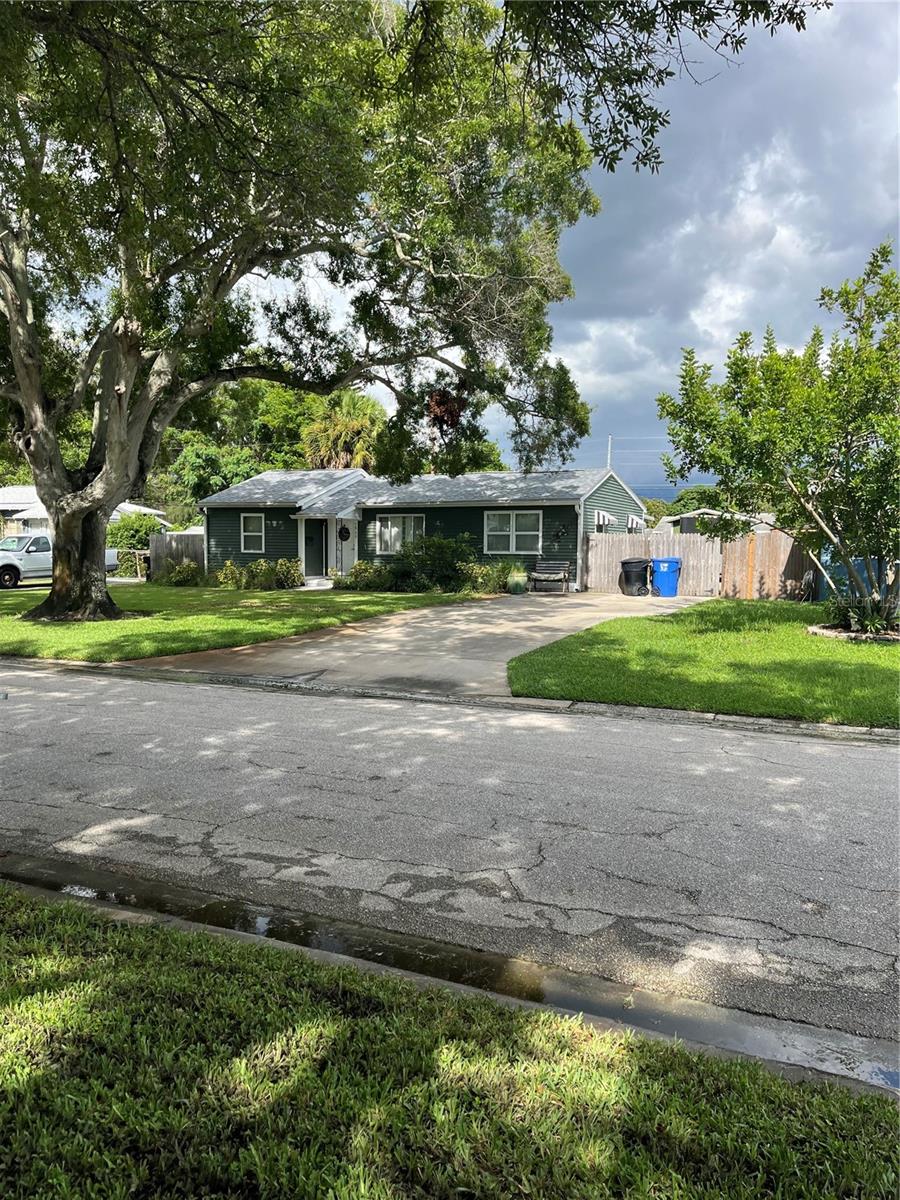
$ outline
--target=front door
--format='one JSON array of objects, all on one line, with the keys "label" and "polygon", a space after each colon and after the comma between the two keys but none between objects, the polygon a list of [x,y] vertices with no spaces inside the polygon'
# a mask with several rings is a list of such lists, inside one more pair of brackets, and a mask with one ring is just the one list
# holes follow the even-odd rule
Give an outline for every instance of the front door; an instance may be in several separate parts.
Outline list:
[{"label": "front door", "polygon": [[305,575],[309,577],[324,576],[326,572],[325,555],[325,537],[326,521],[318,519],[307,519],[304,523],[305,527],[304,570]]}]

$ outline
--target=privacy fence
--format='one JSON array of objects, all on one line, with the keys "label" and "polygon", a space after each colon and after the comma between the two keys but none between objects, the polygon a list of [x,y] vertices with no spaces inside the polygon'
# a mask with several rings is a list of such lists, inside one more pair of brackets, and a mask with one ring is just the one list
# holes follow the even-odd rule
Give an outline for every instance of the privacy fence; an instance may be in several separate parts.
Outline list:
[{"label": "privacy fence", "polygon": [[698,596],[722,596],[747,599],[801,598],[804,574],[815,567],[808,555],[789,535],[773,530],[749,534],[735,541],[722,543],[719,539],[695,533],[651,532],[624,534],[588,534],[584,540],[584,580],[589,591],[619,592],[622,559],[634,557],[678,557],[682,560],[679,594]]},{"label": "privacy fence", "polygon": [[150,565],[151,577],[159,578],[165,572],[166,560],[178,564],[188,560],[196,562],[202,571],[204,567],[204,534],[176,533],[156,533],[150,536]]}]

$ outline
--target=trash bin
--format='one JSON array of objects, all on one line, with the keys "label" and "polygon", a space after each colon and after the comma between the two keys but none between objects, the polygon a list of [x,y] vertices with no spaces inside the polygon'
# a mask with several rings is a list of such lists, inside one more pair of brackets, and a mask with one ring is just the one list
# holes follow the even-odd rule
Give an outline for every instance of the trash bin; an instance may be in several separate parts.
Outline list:
[{"label": "trash bin", "polygon": [[644,596],[649,594],[647,575],[651,560],[644,558],[630,558],[621,561],[621,567],[623,579],[622,588],[625,595]]},{"label": "trash bin", "polygon": [[677,596],[678,583],[681,567],[681,559],[676,557],[652,559],[652,590],[654,595],[669,597]]}]

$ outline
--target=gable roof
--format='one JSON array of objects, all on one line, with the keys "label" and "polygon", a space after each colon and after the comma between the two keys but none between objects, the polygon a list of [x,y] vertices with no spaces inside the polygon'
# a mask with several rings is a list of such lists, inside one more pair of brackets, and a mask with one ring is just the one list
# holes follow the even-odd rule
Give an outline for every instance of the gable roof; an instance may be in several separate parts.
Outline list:
[{"label": "gable roof", "polygon": [[532,502],[578,502],[599,486],[610,473],[606,470],[561,470],[552,472],[479,472],[453,477],[438,475],[420,475],[404,485],[394,486],[380,480],[360,502],[369,507],[395,507],[415,505],[470,504],[502,505]]},{"label": "gable roof", "polygon": [[200,500],[199,506],[230,507],[246,505],[254,507],[306,507],[315,498],[330,495],[352,482],[371,478],[364,470],[356,468],[343,469],[299,470],[269,470]]},{"label": "gable roof", "polygon": [[608,479],[614,479],[645,512],[641,501],[615,472],[607,468],[592,470],[564,470],[541,472],[475,472],[458,476],[422,475],[401,486],[372,476],[362,469],[346,469],[299,471],[268,471],[200,500],[200,507],[295,507],[306,516],[328,516],[349,517],[360,507],[396,508],[453,505],[501,506],[528,503],[579,503]]}]

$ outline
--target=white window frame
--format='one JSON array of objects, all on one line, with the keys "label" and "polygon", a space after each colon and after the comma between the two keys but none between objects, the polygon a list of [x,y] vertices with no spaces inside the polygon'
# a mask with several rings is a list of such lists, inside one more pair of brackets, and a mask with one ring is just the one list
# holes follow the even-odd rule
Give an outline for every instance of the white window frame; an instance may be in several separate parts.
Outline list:
[{"label": "white window frame", "polygon": [[[500,509],[498,510],[485,510],[483,518],[483,553],[491,555],[510,555],[518,557],[525,555],[541,555],[543,540],[543,509]],[[488,517],[495,515],[510,515],[509,549],[504,550],[488,549]],[[536,550],[529,549],[525,550],[516,548],[516,539],[518,532],[516,528],[516,518],[521,515],[538,516],[538,546]],[[523,535],[534,537],[534,531],[522,531]],[[500,536],[495,531],[492,536]]]},{"label": "white window frame", "polygon": [[[265,554],[265,514],[257,512],[240,512],[240,531],[241,553],[246,554]],[[261,531],[245,531],[245,521],[248,517],[261,520]],[[261,537],[261,545],[259,549],[247,547],[244,540],[248,537]]]},{"label": "white window frame", "polygon": [[[396,554],[396,549],[382,549],[382,529],[384,523],[393,522],[400,522],[400,543],[401,547],[418,536],[424,536],[425,530],[425,513],[404,513],[384,512],[376,514],[376,554],[380,556]],[[403,521],[421,522],[420,532],[412,532],[412,537],[404,539],[403,532]]]}]

